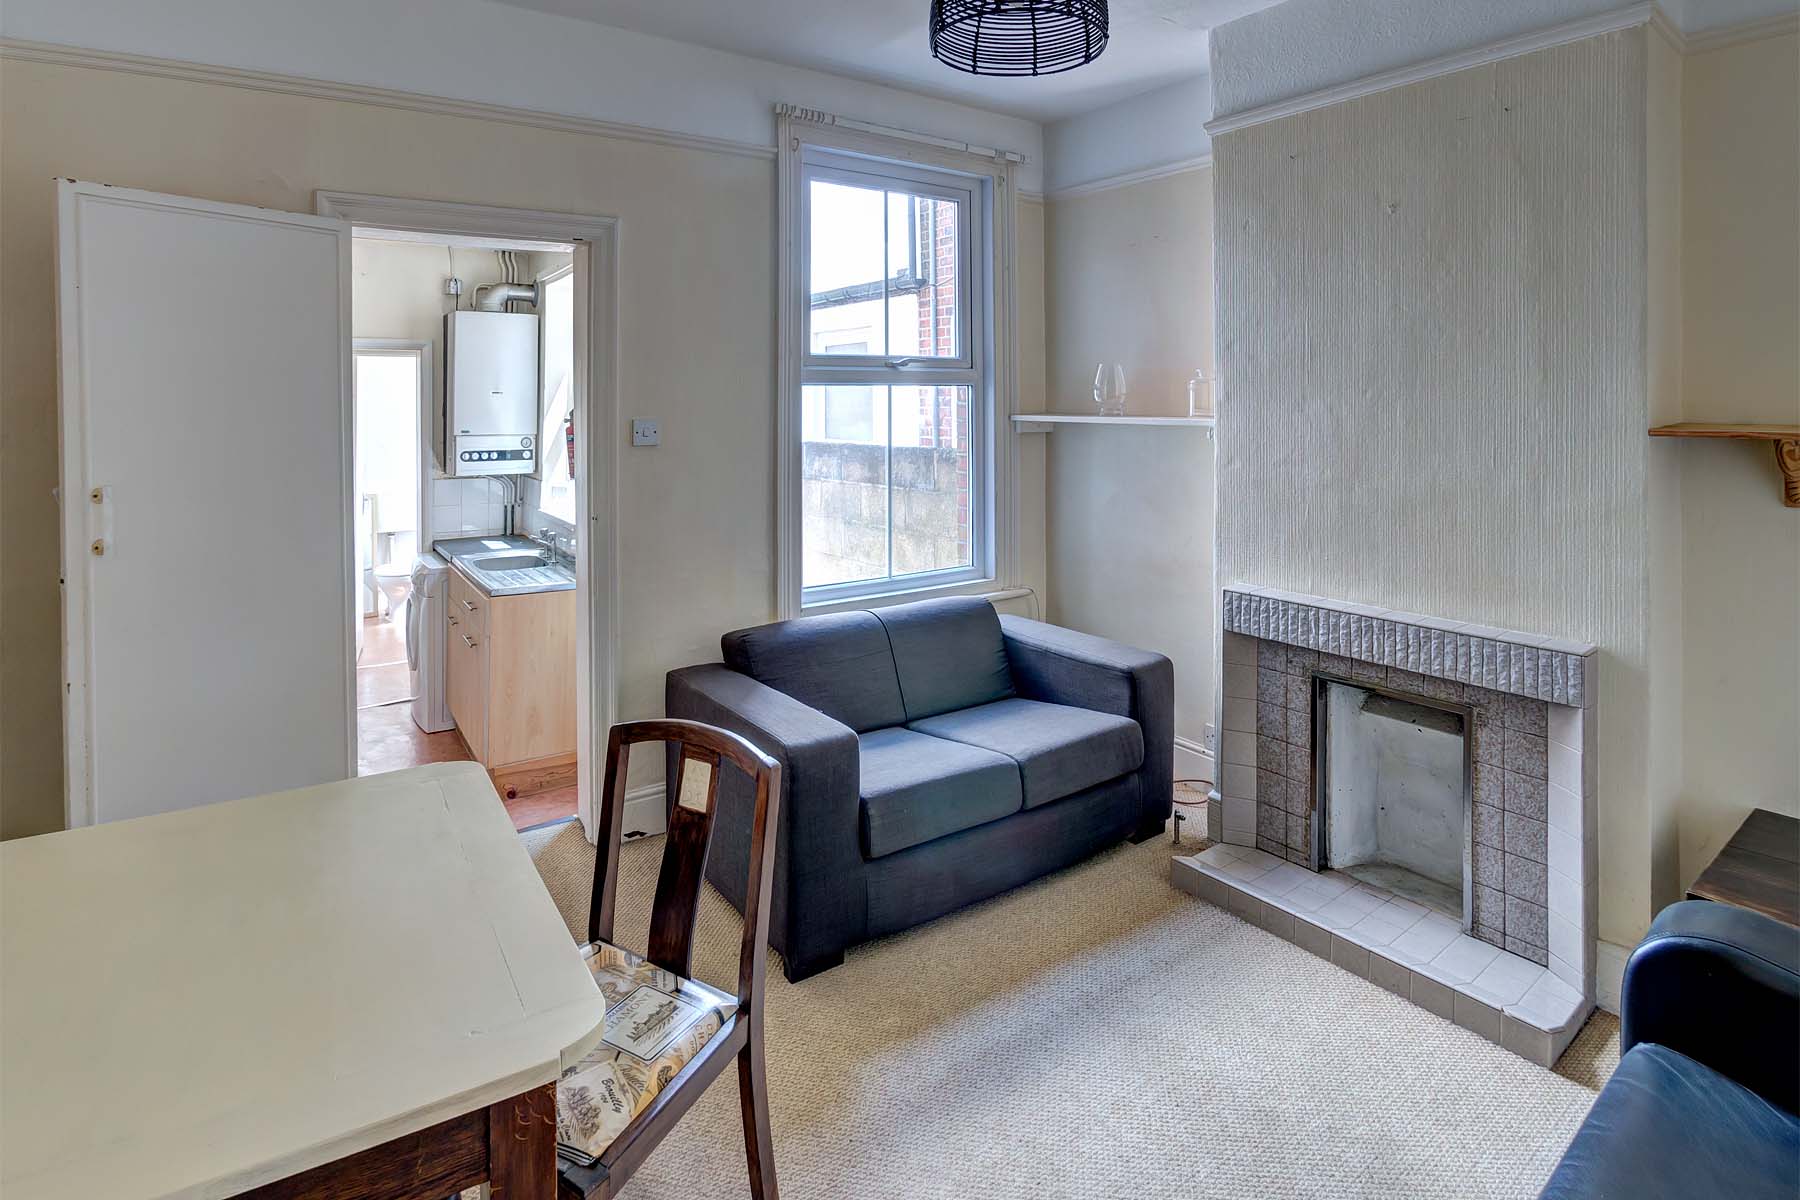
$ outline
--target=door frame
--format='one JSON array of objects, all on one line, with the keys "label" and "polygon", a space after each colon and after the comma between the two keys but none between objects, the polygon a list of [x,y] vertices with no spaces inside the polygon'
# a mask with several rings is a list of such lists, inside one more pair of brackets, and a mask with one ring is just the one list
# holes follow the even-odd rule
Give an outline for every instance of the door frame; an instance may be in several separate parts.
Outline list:
[{"label": "door frame", "polygon": [[[94,825],[97,818],[92,766],[90,683],[92,664],[87,575],[91,542],[111,537],[110,498],[104,481],[93,480],[87,459],[88,408],[83,341],[84,321],[78,277],[80,207],[86,198],[150,205],[242,220],[299,226],[337,233],[339,240],[339,434],[343,477],[349,482],[354,472],[353,362],[351,352],[351,230],[330,213],[304,214],[72,179],[58,179],[54,272],[57,280],[56,334],[59,351],[58,390],[61,526],[65,829]],[[341,508],[341,606],[345,621],[359,617],[353,522],[348,508]],[[355,627],[342,624],[345,654],[346,778],[355,775],[356,759]]]},{"label": "door frame", "polygon": [[619,631],[618,559],[619,341],[618,219],[613,217],[322,190],[314,198],[317,214],[347,221],[353,228],[477,239],[513,239],[574,244],[575,262],[585,265],[587,288],[576,295],[576,380],[574,408],[585,445],[576,482],[579,541],[576,564],[578,606],[576,705],[578,776],[578,815],[590,843],[598,837],[598,808],[603,786],[603,742],[594,731],[610,728],[616,713],[616,666]]}]

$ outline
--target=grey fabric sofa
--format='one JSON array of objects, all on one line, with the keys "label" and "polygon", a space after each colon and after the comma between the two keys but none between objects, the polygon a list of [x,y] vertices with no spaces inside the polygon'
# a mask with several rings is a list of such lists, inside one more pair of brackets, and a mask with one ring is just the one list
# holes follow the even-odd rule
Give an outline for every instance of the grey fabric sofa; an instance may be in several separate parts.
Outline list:
[{"label": "grey fabric sofa", "polygon": [[[955,598],[805,618],[732,632],[722,639],[724,662],[672,670],[666,682],[666,715],[697,720],[738,732],[779,760],[784,771],[770,936],[792,981],[841,964],[846,947],[915,925],[1067,865],[1128,837],[1141,841],[1163,831],[1173,803],[1173,671],[1166,657],[1035,621],[998,615],[983,599]],[[751,799],[747,781],[728,771],[722,776],[708,879],[742,910]]]}]

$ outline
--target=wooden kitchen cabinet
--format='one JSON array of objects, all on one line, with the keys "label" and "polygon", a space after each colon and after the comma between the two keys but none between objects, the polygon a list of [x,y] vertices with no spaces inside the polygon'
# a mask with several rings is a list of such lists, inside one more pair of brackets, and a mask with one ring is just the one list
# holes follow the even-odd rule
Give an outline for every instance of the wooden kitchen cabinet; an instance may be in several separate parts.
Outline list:
[{"label": "wooden kitchen cabinet", "polygon": [[452,717],[474,757],[483,764],[503,794],[526,794],[575,781],[575,592],[571,590],[490,597],[454,566],[449,573],[448,699]]}]

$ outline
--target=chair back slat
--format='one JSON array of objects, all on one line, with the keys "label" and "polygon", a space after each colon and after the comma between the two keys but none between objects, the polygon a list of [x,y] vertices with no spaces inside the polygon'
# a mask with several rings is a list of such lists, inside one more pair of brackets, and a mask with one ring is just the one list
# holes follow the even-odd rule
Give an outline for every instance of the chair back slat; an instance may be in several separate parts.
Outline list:
[{"label": "chair back slat", "polygon": [[676,799],[668,814],[666,837],[652,911],[647,957],[659,966],[685,978],[691,974],[692,938],[712,828],[721,759],[718,755],[684,744],[675,758],[677,777],[673,791]]},{"label": "chair back slat", "polygon": [[779,765],[739,735],[697,722],[676,720],[648,720],[617,724],[610,730],[601,824],[589,925],[589,941],[612,941],[626,777],[631,745],[647,741],[661,741],[676,747],[667,830],[652,909],[647,959],[682,977],[691,977],[692,943],[717,805],[721,774],[727,763],[747,773],[755,787],[743,936],[740,958],[739,1000],[748,1005],[752,996],[760,997],[763,982],[779,786]]}]

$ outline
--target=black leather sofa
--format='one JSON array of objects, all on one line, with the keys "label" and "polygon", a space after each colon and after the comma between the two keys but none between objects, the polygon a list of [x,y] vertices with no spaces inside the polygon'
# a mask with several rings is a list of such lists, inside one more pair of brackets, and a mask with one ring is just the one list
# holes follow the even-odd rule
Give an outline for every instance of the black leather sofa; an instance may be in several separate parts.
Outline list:
[{"label": "black leather sofa", "polygon": [[[666,679],[666,713],[737,731],[780,761],[783,781],[770,936],[792,981],[838,965],[849,946],[915,925],[1065,866],[1128,837],[1141,840],[1163,831],[1173,803],[1173,671],[1168,658],[1043,623],[998,614],[983,599],[951,598],[798,619],[729,633],[722,640],[724,662],[672,670]],[[742,910],[750,800],[748,781],[729,771],[722,776],[707,877]]]},{"label": "black leather sofa", "polygon": [[1540,1196],[1545,1200],[1610,1197],[1646,1200],[1722,1197],[1731,1200],[1795,1200],[1800,1186],[1800,930],[1747,910],[1705,901],[1684,901],[1664,909],[1626,964],[1621,1008],[1621,1060]]}]

